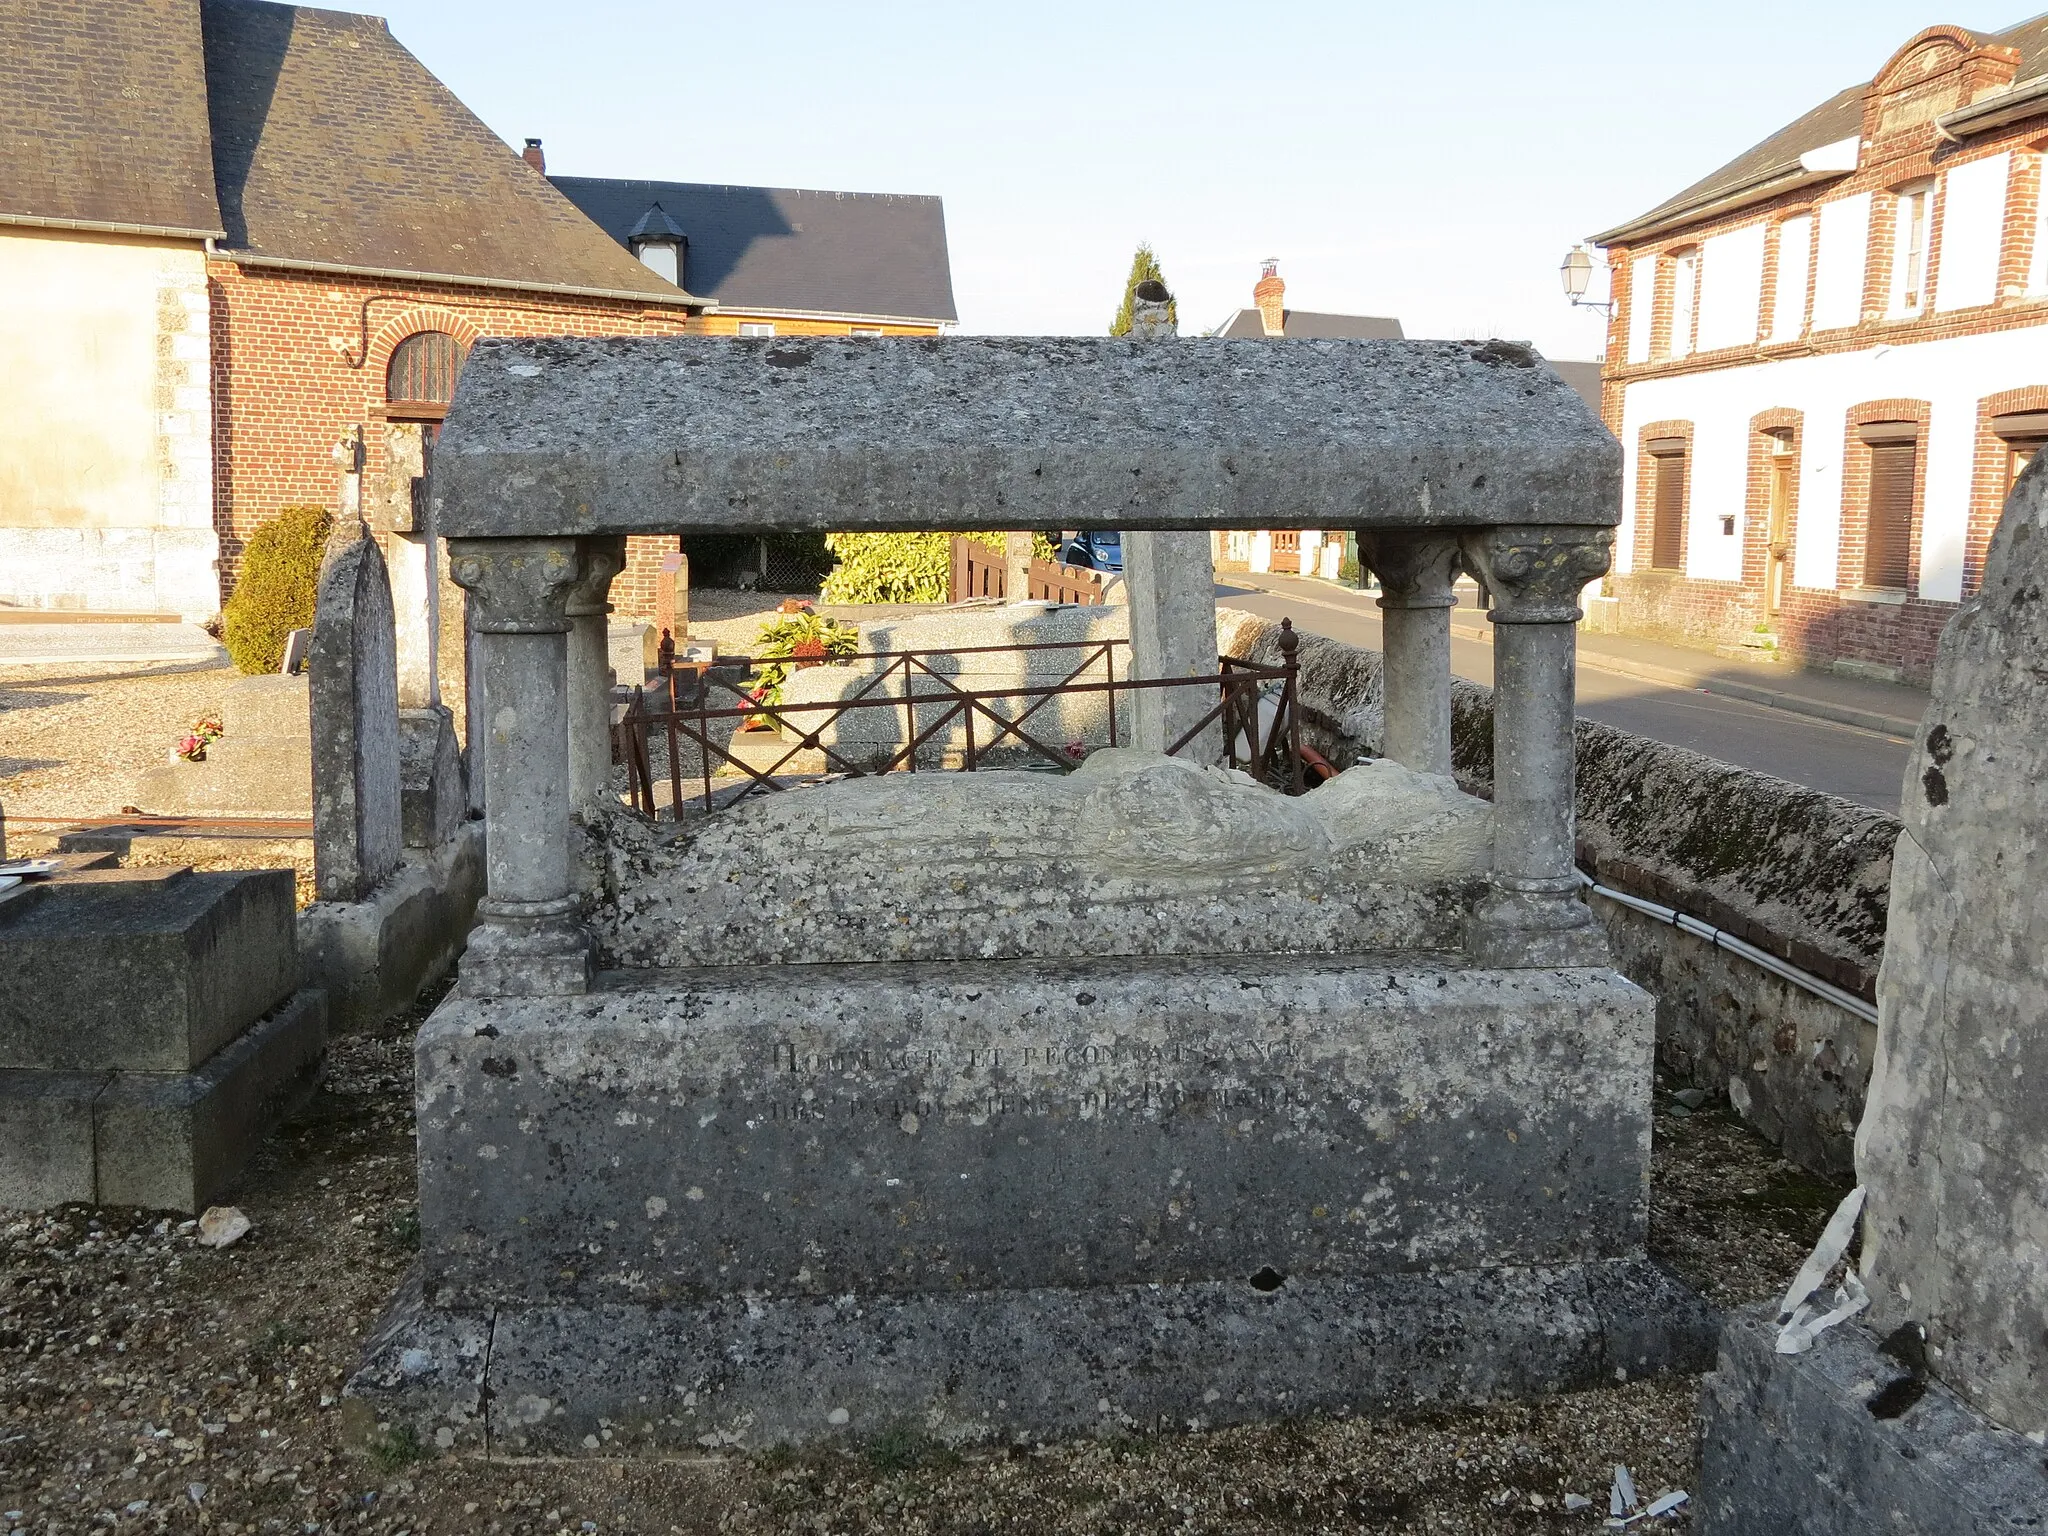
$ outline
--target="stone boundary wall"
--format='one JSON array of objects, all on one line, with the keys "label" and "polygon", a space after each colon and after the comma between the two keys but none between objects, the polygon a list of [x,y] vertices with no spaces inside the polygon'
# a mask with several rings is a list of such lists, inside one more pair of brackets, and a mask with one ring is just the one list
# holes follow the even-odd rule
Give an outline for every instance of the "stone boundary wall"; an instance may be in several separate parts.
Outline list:
[{"label": "stone boundary wall", "polygon": [[[1897,818],[1785,781],[1581,718],[1577,726],[1577,835],[1580,866],[1600,882],[1684,911],[1867,1000],[1873,1000],[1883,945]],[[1597,901],[1619,969],[1658,998],[1658,1063],[1669,1076],[1727,1097],[1786,1157],[1818,1173],[1846,1175],[1853,1167],[1852,1143],[1875,1048],[1875,1029],[1863,1019],[1701,939],[1611,902]],[[1305,634],[1298,651],[1306,739],[1341,768],[1376,750],[1381,730],[1381,656],[1376,652]],[[1453,757],[1460,786],[1482,796],[1492,792],[1491,690],[1453,680]],[[1278,625],[1238,610],[1219,609],[1219,646],[1229,656],[1278,663]]]}]

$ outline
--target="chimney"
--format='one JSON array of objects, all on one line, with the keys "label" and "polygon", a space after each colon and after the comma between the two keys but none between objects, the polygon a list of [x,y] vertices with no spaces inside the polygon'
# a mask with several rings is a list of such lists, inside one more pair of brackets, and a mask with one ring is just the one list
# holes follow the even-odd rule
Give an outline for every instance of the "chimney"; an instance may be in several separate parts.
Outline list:
[{"label": "chimney", "polygon": [[546,163],[541,138],[530,137],[525,139],[522,157],[524,161],[542,175],[546,175]]},{"label": "chimney", "polygon": [[1260,314],[1264,335],[1268,337],[1284,337],[1285,312],[1283,307],[1285,284],[1277,275],[1277,259],[1269,258],[1262,263],[1262,275],[1254,287],[1253,295]]}]

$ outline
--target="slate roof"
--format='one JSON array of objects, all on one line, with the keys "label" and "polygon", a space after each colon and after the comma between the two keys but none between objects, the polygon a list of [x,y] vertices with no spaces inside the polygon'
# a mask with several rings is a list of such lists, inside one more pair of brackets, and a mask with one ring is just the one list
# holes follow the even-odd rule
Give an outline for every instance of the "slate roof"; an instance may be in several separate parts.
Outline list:
[{"label": "slate roof", "polygon": [[[1740,155],[1643,214],[1594,237],[1595,243],[1603,245],[1641,236],[1684,221],[1690,211],[1757,187],[1759,197],[1781,190],[1801,174],[1800,155],[1860,134],[1869,81],[1844,89]],[[2042,15],[1997,33],[1970,33],[1979,43],[2015,48],[2020,54],[2014,85],[2048,72],[2048,15]]]},{"label": "slate roof", "polygon": [[[1284,332],[1287,339],[1343,339],[1400,340],[1405,336],[1398,318],[1336,314],[1282,309]],[[1256,307],[1239,310],[1217,335],[1228,339],[1266,339],[1260,313]]]},{"label": "slate roof", "polygon": [[691,291],[714,300],[722,309],[893,318],[937,323],[957,321],[942,203],[936,196],[859,193],[641,180],[553,177],[555,187],[622,246],[655,205],[682,230],[687,242],[683,280]]},{"label": "slate roof", "polygon": [[213,185],[199,14],[191,0],[0,0],[0,220],[170,231],[201,238],[223,230]]},{"label": "slate roof", "polygon": [[380,18],[251,0],[201,0],[215,170],[227,246],[263,259],[464,278],[534,289],[620,295],[658,303],[689,303],[685,295],[613,245],[396,41]]},{"label": "slate roof", "polygon": [[1546,358],[1545,362],[1561,378],[1574,389],[1597,416],[1601,410],[1601,376],[1603,364],[1597,361],[1577,360],[1561,360]]}]

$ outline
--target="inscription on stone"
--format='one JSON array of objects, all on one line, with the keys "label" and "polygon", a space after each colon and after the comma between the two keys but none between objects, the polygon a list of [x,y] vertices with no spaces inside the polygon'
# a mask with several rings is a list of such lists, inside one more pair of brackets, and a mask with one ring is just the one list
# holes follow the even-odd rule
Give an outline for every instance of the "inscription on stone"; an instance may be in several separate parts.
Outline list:
[{"label": "inscription on stone", "polygon": [[[1301,1077],[1299,1055],[1292,1041],[1239,1041],[1224,1045],[1012,1042],[1004,1045],[900,1044],[816,1050],[783,1039],[773,1045],[765,1101],[756,1105],[746,1125],[868,1120],[901,1123],[906,1130],[948,1113],[974,1126],[1009,1117],[1075,1116],[1085,1120],[1111,1115],[1240,1117],[1251,1114],[1306,1115],[1322,1095]],[[873,1091],[872,1080],[894,1073],[907,1080],[894,1090]],[[941,1091],[934,1080],[954,1084]]]}]

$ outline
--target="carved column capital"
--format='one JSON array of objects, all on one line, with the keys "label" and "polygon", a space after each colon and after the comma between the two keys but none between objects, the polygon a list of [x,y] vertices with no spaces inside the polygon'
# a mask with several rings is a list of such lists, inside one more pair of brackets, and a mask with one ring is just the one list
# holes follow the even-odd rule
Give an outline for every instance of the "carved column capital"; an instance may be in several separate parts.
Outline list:
[{"label": "carved column capital", "polygon": [[1497,624],[1575,623],[1581,615],[1577,600],[1584,586],[1610,569],[1614,534],[1607,528],[1564,526],[1508,526],[1469,532],[1460,540],[1465,560],[1486,584],[1492,599],[1492,621]]},{"label": "carved column capital", "polygon": [[582,573],[570,590],[565,610],[570,618],[608,614],[613,610],[607,598],[611,583],[626,567],[626,543],[623,536],[587,538],[577,541]]},{"label": "carved column capital", "polygon": [[1455,533],[1405,530],[1360,531],[1357,536],[1360,561],[1378,577],[1382,590],[1377,606],[1383,609],[1449,608],[1455,605],[1454,586],[1460,559],[1459,539]]},{"label": "carved column capital", "polygon": [[534,634],[565,633],[571,628],[566,609],[570,594],[584,572],[577,539],[450,539],[450,577],[471,595],[476,631],[489,634]]}]

